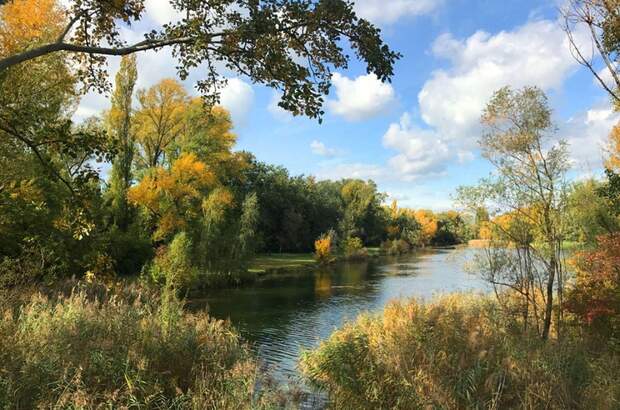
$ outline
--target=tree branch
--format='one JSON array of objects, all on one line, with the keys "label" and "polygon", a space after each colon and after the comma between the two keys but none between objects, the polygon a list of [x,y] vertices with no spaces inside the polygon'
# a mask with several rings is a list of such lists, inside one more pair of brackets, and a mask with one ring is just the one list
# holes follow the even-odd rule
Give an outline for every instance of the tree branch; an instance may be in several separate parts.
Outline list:
[{"label": "tree branch", "polygon": [[65,51],[79,53],[93,54],[115,56],[122,56],[142,51],[150,50],[172,45],[181,44],[189,44],[196,40],[191,37],[178,37],[178,38],[155,40],[146,40],[124,47],[114,48],[83,45],[62,42],[51,43],[0,59],[0,72],[20,63],[52,53]]}]

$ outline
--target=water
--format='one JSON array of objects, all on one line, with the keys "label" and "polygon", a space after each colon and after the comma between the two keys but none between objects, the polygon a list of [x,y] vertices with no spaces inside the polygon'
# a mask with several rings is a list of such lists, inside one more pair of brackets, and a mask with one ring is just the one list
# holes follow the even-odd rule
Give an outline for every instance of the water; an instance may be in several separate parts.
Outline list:
[{"label": "water", "polygon": [[195,303],[208,309],[212,316],[223,319],[229,319],[253,347],[276,380],[281,382],[298,379],[297,364],[301,350],[314,348],[346,321],[355,319],[361,312],[379,312],[391,299],[411,297],[429,298],[436,294],[460,291],[480,291],[486,287],[478,277],[466,272],[465,265],[475,251],[467,248],[453,250],[429,250],[399,257],[384,257],[361,263],[345,263],[311,272],[284,272],[264,279],[251,287],[218,291],[208,295]]}]

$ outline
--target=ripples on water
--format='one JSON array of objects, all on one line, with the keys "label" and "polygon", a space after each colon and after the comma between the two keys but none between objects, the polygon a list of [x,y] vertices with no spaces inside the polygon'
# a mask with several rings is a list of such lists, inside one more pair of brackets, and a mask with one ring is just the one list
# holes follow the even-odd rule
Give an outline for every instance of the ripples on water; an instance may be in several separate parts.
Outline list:
[{"label": "ripples on water", "polygon": [[475,251],[470,249],[422,251],[401,257],[382,258],[360,263],[346,263],[308,273],[292,275],[280,275],[261,281],[253,287],[219,291],[207,296],[203,302],[214,317],[231,320],[244,337],[249,340],[262,361],[276,379],[281,382],[298,380],[297,363],[301,351],[315,346],[348,320],[354,320],[360,313],[380,311],[388,301],[398,298],[414,297],[429,298],[436,294],[460,291],[481,291],[486,287],[479,278],[466,272],[465,265]]}]

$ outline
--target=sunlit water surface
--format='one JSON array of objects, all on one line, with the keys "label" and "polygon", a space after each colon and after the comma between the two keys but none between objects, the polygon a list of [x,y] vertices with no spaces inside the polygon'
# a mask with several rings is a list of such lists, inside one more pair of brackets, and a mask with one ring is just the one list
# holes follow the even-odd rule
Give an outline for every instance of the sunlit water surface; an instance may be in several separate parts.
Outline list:
[{"label": "sunlit water surface", "polygon": [[400,257],[384,257],[358,263],[344,263],[310,272],[284,272],[267,278],[250,287],[213,292],[202,299],[193,301],[196,306],[205,306],[214,317],[230,320],[241,333],[252,345],[264,365],[279,382],[298,380],[297,362],[301,351],[315,347],[345,322],[356,318],[361,312],[379,312],[389,301],[398,298],[417,297],[427,299],[437,294],[455,292],[482,292],[487,288],[479,277],[468,272],[467,266],[471,263],[475,250],[464,248],[421,251]]}]

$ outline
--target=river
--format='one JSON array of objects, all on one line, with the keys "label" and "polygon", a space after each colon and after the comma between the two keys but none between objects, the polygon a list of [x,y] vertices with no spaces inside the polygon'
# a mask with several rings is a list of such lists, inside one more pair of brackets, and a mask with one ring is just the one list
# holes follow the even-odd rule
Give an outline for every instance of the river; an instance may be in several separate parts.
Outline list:
[{"label": "river", "polygon": [[398,257],[379,257],[366,262],[344,263],[305,272],[282,272],[266,277],[250,287],[216,291],[195,302],[207,308],[212,316],[223,319],[230,319],[233,324],[252,345],[262,362],[279,382],[298,380],[297,363],[301,351],[315,346],[346,321],[355,319],[362,312],[379,312],[391,299],[412,297],[429,298],[436,294],[460,291],[481,291],[486,286],[478,277],[467,272],[466,265],[476,250],[466,248],[425,250]]}]

